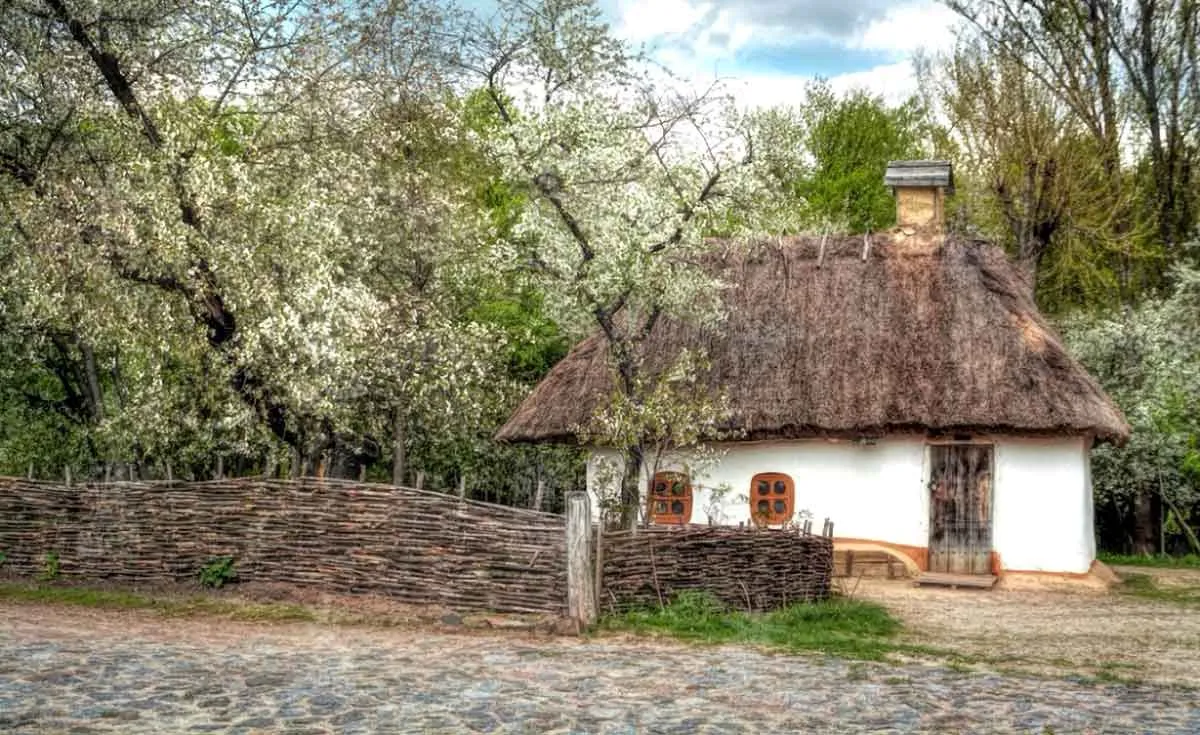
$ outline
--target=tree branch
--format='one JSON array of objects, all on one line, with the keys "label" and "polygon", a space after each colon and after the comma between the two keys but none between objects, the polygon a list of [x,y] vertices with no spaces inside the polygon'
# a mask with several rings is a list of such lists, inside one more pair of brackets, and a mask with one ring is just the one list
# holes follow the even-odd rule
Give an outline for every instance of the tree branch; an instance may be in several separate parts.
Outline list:
[{"label": "tree branch", "polygon": [[158,128],[142,106],[133,91],[132,85],[115,55],[101,49],[90,36],[82,22],[71,14],[62,0],[43,0],[59,21],[65,25],[74,41],[86,52],[102,75],[109,89],[128,115],[140,124],[143,134],[153,147],[161,148],[162,140]]}]

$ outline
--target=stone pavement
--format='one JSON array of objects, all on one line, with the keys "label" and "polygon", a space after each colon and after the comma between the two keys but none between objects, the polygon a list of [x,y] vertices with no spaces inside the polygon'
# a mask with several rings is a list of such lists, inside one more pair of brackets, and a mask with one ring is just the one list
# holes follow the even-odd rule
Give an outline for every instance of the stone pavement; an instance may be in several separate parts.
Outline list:
[{"label": "stone pavement", "polygon": [[581,640],[305,625],[256,625],[212,619],[163,619],[148,615],[0,603],[0,733],[275,733],[502,732],[506,733],[1023,732],[1200,733],[1200,696],[1195,691],[1144,686],[1094,685],[1061,680],[964,673],[933,666],[864,664],[813,656],[790,656],[729,647],[707,648],[617,639]]}]

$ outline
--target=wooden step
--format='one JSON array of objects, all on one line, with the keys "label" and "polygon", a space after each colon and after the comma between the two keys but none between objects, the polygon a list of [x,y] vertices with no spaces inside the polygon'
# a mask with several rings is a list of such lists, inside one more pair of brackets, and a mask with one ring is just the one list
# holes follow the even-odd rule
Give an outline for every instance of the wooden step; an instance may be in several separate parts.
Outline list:
[{"label": "wooden step", "polygon": [[881,550],[845,549],[834,549],[833,577],[858,577],[900,579],[910,576],[908,570],[904,563],[894,555]]},{"label": "wooden step", "polygon": [[924,572],[915,580],[915,585],[929,585],[948,586],[952,588],[964,587],[985,589],[993,587],[997,580],[996,575],[977,575],[928,572]]}]

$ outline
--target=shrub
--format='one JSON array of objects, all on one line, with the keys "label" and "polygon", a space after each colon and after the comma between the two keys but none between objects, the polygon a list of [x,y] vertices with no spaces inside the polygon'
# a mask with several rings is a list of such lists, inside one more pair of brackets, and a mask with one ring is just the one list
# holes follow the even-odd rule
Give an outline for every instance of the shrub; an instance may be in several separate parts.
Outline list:
[{"label": "shrub", "polygon": [[39,578],[44,581],[52,581],[58,578],[60,571],[60,559],[57,552],[51,551],[45,554],[43,558],[42,572]]},{"label": "shrub", "polygon": [[212,588],[219,588],[237,579],[237,573],[234,567],[234,559],[228,555],[212,559],[202,567],[199,573],[199,581],[202,586]]}]

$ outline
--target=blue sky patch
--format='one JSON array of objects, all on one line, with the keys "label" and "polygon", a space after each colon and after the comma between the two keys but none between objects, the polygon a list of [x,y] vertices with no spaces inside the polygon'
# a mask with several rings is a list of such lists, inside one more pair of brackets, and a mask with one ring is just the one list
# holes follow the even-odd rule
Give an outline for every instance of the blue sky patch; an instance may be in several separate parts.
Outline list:
[{"label": "blue sky patch", "polygon": [[855,49],[823,40],[815,39],[788,47],[756,46],[749,45],[736,55],[736,69],[724,70],[730,72],[771,73],[811,77],[815,76],[830,77],[842,74],[867,70],[896,60],[893,55],[884,52]]}]

